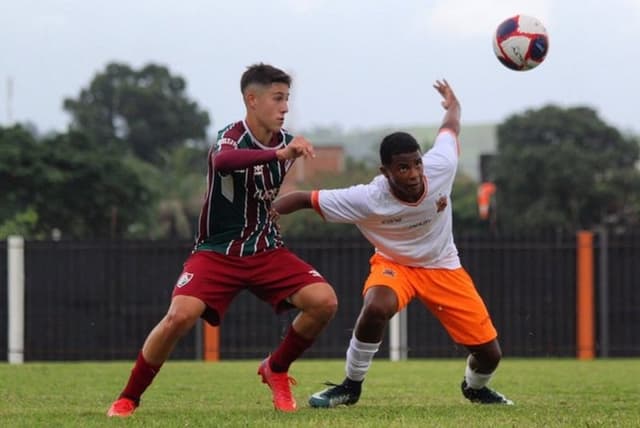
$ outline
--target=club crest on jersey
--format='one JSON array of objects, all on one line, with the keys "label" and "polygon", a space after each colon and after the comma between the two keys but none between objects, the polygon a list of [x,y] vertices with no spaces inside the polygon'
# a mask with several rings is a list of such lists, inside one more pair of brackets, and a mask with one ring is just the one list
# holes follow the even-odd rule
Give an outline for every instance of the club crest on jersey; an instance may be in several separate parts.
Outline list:
[{"label": "club crest on jersey", "polygon": [[177,287],[180,288],[188,284],[193,277],[194,275],[193,273],[185,272],[179,277],[179,278],[176,284]]},{"label": "club crest on jersey", "polygon": [[447,197],[443,195],[437,199],[436,204],[437,211],[438,213],[444,210],[447,206]]},{"label": "club crest on jersey", "polygon": [[262,175],[263,173],[264,165],[254,165],[253,168],[254,175]]},{"label": "club crest on jersey", "polygon": [[389,268],[385,268],[382,273],[383,276],[394,277],[396,276],[396,274],[394,270]]}]

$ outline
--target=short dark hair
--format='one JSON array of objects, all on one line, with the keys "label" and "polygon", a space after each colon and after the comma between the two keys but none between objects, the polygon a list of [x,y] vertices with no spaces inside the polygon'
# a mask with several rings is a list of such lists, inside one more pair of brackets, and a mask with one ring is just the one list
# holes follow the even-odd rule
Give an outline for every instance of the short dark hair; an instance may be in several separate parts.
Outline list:
[{"label": "short dark hair", "polygon": [[258,63],[247,67],[247,69],[243,74],[240,82],[241,92],[244,94],[246,88],[251,84],[270,85],[274,83],[283,83],[290,87],[292,78],[285,72],[277,68],[267,64],[262,63]]},{"label": "short dark hair", "polygon": [[380,145],[380,159],[382,164],[387,166],[391,164],[393,156],[399,154],[412,153],[416,151],[420,151],[420,146],[413,136],[405,132],[395,132],[384,137]]}]

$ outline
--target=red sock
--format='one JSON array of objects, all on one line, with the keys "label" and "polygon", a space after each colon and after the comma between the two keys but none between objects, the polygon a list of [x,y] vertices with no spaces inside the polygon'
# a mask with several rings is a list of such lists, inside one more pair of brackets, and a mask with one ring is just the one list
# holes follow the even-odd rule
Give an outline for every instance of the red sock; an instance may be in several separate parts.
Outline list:
[{"label": "red sock", "polygon": [[126,386],[120,395],[120,397],[125,397],[133,400],[137,403],[139,403],[140,397],[151,383],[156,375],[159,371],[162,365],[154,366],[146,362],[142,354],[142,351],[140,351]]},{"label": "red sock", "polygon": [[292,362],[299,358],[305,350],[311,346],[315,339],[307,339],[301,336],[291,327],[290,327],[284,339],[276,350],[272,354],[270,358],[270,366],[273,372],[280,373],[287,372]]}]

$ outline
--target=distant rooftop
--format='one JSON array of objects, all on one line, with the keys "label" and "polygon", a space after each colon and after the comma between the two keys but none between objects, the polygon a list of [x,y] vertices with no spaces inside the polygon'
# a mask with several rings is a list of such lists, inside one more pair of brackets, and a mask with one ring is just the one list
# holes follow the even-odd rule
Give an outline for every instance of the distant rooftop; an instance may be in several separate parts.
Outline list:
[{"label": "distant rooftop", "polygon": [[[405,127],[385,127],[342,132],[338,129],[326,128],[319,128],[304,132],[305,136],[318,146],[331,146],[340,145],[344,146],[347,156],[359,160],[366,159],[376,163],[378,159],[378,145],[382,138],[389,133],[401,130],[412,133],[424,149],[430,147],[437,132],[439,126],[407,126]],[[479,159],[481,154],[495,153],[497,144],[496,124],[473,124],[467,125],[463,124],[460,137],[461,149],[461,155],[458,169],[478,181],[480,174]]]}]

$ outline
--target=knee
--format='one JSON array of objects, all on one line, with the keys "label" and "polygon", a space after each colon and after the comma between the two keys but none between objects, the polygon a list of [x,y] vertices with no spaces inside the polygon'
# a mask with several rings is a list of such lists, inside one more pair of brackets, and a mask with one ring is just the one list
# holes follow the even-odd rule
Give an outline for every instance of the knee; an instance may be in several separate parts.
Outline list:
[{"label": "knee", "polygon": [[319,320],[328,321],[332,319],[338,310],[338,299],[336,294],[330,286],[327,286],[320,291],[316,292],[313,300],[313,304],[305,311],[313,313],[313,317]]},{"label": "knee", "polygon": [[363,308],[362,313],[362,317],[367,320],[371,321],[384,322],[388,321],[396,313],[396,309],[384,304],[383,302],[368,302]]},{"label": "knee", "polygon": [[497,340],[484,346],[477,348],[473,354],[478,364],[478,367],[484,372],[490,372],[494,370],[498,365],[502,357],[502,352]]},{"label": "knee", "polygon": [[485,364],[490,367],[494,367],[493,368],[497,367],[502,357],[502,352],[500,348],[499,347],[496,347],[489,349],[484,356]]},{"label": "knee", "polygon": [[197,317],[184,311],[170,309],[163,320],[164,329],[170,336],[182,336],[191,329],[197,320]]},{"label": "knee", "polygon": [[325,296],[319,298],[315,306],[315,311],[318,317],[324,320],[328,321],[332,319],[335,315],[337,311],[338,307],[338,301],[335,293],[330,293]]}]

